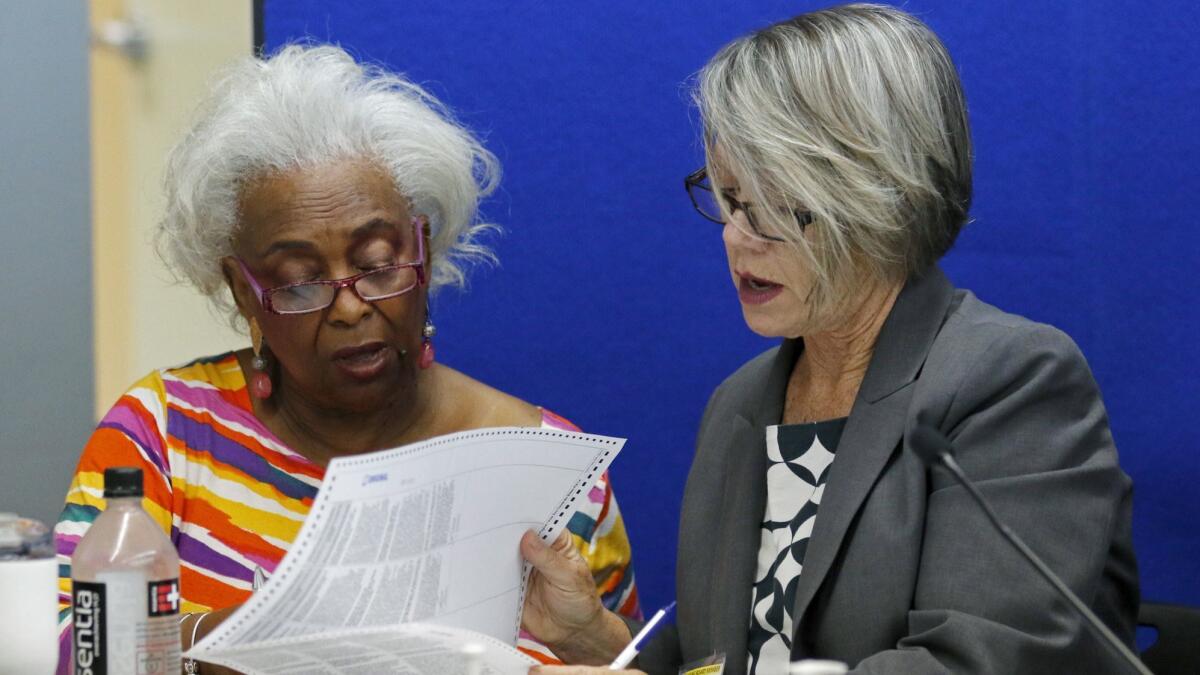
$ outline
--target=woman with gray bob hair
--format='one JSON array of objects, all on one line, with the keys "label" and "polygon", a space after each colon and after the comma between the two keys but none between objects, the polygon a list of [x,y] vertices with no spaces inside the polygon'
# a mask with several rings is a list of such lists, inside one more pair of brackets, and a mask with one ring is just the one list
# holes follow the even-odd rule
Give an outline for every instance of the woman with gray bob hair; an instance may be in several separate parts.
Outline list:
[{"label": "woman with gray bob hair", "polygon": [[[194,125],[170,155],[166,179],[167,201],[157,241],[169,266],[233,315],[249,331],[249,347],[150,373],[130,389],[103,419],[85,448],[56,533],[64,586],[70,587],[70,554],[105,505],[94,488],[111,465],[140,467],[150,510],[176,545],[183,568],[181,637],[185,648],[208,633],[249,597],[255,580],[273,571],[300,530],[330,460],[478,428],[520,426],[577,429],[562,417],[484,384],[435,360],[428,294],[440,286],[464,283],[464,261],[491,256],[477,236],[489,227],[477,219],[479,200],[497,186],[499,163],[439,102],[417,85],[382,68],[363,66],[338,47],[293,45],[264,60],[245,58],[216,82]],[[592,595],[607,607],[639,616],[628,538],[607,476],[603,477],[568,529],[582,548],[577,554],[593,580]],[[545,661],[554,659],[544,645],[522,637],[519,645]],[[200,672],[223,672],[206,664]]]},{"label": "woman with gray bob hair", "polygon": [[[730,276],[751,330],[783,343],[743,365],[714,392],[703,417],[682,506],[678,556],[676,625],[645,646],[636,664],[646,672],[673,674],[720,660],[727,675],[785,673],[793,660],[834,659],[858,673],[1016,672],[1108,672],[1116,658],[995,531],[953,478],[919,459],[928,439],[943,437],[1000,514],[1120,638],[1131,644],[1139,599],[1130,534],[1130,481],[1120,467],[1098,388],[1078,347],[1062,332],[994,308],[950,283],[936,265],[968,220],[971,192],[971,148],[963,90],[946,48],[925,24],[893,6],[854,4],[803,14],[732,41],[700,71],[695,97],[703,118],[707,165],[687,176],[684,184],[699,214],[721,225]],[[582,565],[527,536],[521,550],[534,567],[524,620],[529,631],[578,664],[607,664],[637,628],[588,600]]]},{"label": "woman with gray bob hair", "polygon": [[[887,7],[862,5],[851,11],[831,11],[825,19],[786,21],[727,45],[702,69],[695,97],[703,118],[709,168],[740,177],[739,192],[755,205],[754,220],[800,250],[813,277],[809,310],[823,317],[856,288],[864,271],[880,281],[894,282],[925,271],[949,250],[966,221],[971,198],[971,148],[965,100],[955,66],[939,39],[915,18]],[[793,214],[804,209],[821,225],[805,237]],[[725,221],[720,209],[730,202],[718,200],[705,213]]]}]

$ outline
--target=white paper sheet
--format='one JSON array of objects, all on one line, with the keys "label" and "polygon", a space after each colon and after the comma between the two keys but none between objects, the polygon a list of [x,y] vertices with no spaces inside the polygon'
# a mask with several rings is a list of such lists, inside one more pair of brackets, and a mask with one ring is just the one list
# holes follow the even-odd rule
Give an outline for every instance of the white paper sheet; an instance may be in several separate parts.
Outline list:
[{"label": "white paper sheet", "polygon": [[463,650],[464,645],[473,644],[482,648],[477,675],[525,675],[536,662],[508,645],[473,632],[455,628],[425,624],[405,624],[400,626],[350,630],[323,634],[316,639],[301,637],[278,640],[221,651],[205,660],[245,673],[257,675],[295,675],[310,674],[377,675],[381,673],[469,675],[468,659]]},{"label": "white paper sheet", "polygon": [[291,548],[264,588],[188,653],[191,658],[225,664],[248,673],[275,673],[286,662],[295,662],[286,672],[355,673],[454,672],[463,633],[436,630],[437,626],[471,631],[489,637],[485,661],[498,673],[522,663],[521,673],[533,662],[508,645],[515,644],[524,592],[525,570],[517,548],[523,532],[535,527],[545,541],[552,541],[567,524],[596,481],[624,445],[623,439],[538,428],[498,428],[463,432],[392,450],[333,460],[306,521]]}]

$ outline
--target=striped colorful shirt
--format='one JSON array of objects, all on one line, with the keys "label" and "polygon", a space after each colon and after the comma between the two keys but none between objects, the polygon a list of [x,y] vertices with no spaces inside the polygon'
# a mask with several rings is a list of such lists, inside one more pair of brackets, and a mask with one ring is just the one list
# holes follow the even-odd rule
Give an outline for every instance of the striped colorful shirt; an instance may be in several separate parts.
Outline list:
[{"label": "striped colorful shirt", "polygon": [[[203,612],[243,602],[249,598],[256,566],[271,574],[296,536],[322,481],[324,470],[277,439],[254,415],[243,372],[234,353],[229,353],[149,374],[125,393],[104,417],[84,448],[55,531],[60,574],[60,673],[69,672],[70,614],[70,559],[76,545],[103,507],[103,473],[107,466],[134,466],[143,469],[145,495],[142,505],[170,537],[180,554],[181,612]],[[568,526],[581,553],[591,567],[601,599],[607,608],[637,619],[640,614],[629,543],[607,474],[602,476]],[[547,649],[523,634],[517,645],[542,662],[557,662]],[[542,427],[578,430],[571,422],[543,409]]]}]

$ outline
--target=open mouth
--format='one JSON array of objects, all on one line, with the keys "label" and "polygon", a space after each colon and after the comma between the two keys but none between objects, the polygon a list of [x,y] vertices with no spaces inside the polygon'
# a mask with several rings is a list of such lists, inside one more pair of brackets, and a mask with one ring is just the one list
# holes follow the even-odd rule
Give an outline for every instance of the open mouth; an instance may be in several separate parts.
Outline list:
[{"label": "open mouth", "polygon": [[371,361],[379,357],[386,346],[383,342],[374,342],[364,345],[340,349],[333,354],[334,359],[350,363],[363,363]]},{"label": "open mouth", "polygon": [[340,370],[354,379],[363,380],[373,379],[382,373],[396,352],[383,342],[372,342],[366,344],[337,350],[333,355],[333,361]]},{"label": "open mouth", "polygon": [[777,296],[783,289],[782,285],[769,280],[757,277],[746,273],[738,272],[738,291],[740,300],[746,304],[761,304],[769,301]]},{"label": "open mouth", "polygon": [[740,278],[741,284],[753,291],[764,291],[779,287],[782,285],[766,279],[758,277],[744,272],[737,272],[737,276]]}]

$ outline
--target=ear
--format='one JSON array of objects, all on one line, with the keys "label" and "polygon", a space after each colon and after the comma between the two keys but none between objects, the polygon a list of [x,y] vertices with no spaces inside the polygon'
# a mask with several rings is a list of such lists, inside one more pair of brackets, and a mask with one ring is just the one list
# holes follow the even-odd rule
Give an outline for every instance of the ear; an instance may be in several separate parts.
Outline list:
[{"label": "ear", "polygon": [[261,307],[260,300],[244,277],[242,271],[232,257],[223,257],[220,262],[224,278],[240,314],[249,323],[253,320]]}]

